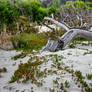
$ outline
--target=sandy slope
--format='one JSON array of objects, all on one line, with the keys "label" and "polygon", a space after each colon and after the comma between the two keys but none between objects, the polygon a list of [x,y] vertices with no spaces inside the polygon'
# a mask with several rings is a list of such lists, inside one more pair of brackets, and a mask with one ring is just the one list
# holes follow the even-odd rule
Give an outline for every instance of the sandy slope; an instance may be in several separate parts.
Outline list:
[{"label": "sandy slope", "polygon": [[[54,87],[53,84],[53,80],[57,78],[57,77],[61,79],[59,81],[65,82],[63,81],[68,80],[70,84],[70,88],[65,90],[69,90],[66,92],[81,92],[81,88],[78,88],[78,85],[75,85],[74,81],[72,79],[71,74],[70,74],[65,71],[58,71],[58,74],[56,75],[50,75],[46,78],[42,79],[46,82],[45,83],[42,87],[38,87],[35,85],[30,83],[30,81],[25,84],[19,83],[15,83],[17,82],[10,84],[8,84],[8,82],[16,69],[18,68],[18,64],[20,63],[20,60],[24,63],[28,61],[29,57],[28,56],[22,59],[19,59],[15,61],[10,59],[12,58],[11,57],[15,55],[20,53],[21,52],[11,51],[6,51],[0,50],[0,68],[5,67],[7,68],[8,72],[6,73],[2,73],[0,74],[2,77],[0,79],[0,92],[31,92],[31,87],[35,88],[34,89],[34,92],[49,92],[49,88],[53,88]],[[75,70],[80,70],[83,74],[85,77],[87,72],[88,73],[92,74],[92,54],[88,54],[84,55],[85,52],[92,51],[92,46],[78,46],[80,45],[76,46],[79,48],[71,49],[67,49],[62,51],[54,52],[44,52],[40,54],[36,55],[39,56],[44,56],[52,54],[54,54],[52,55],[57,54],[59,56],[63,55],[62,56],[64,57],[62,61],[66,64],[65,65],[69,66],[69,67],[74,69]],[[45,67],[50,68],[51,68],[52,61],[48,61],[50,62],[46,63]],[[85,79],[85,82],[86,80],[88,84],[91,83],[92,83],[92,80],[89,80]],[[43,69],[44,68],[44,64],[41,68]],[[15,67],[13,64],[15,64],[16,63]],[[56,89],[56,92],[57,92],[58,89]],[[82,49],[79,49],[80,48]]]}]

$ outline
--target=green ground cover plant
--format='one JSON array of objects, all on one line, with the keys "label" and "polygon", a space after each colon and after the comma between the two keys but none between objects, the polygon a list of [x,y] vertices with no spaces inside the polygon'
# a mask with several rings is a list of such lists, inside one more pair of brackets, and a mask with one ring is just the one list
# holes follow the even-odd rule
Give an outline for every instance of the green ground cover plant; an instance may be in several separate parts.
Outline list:
[{"label": "green ground cover plant", "polygon": [[[23,82],[21,83],[26,83],[27,81],[31,81],[32,84],[36,84],[36,86],[40,87],[44,85],[45,81],[44,82],[44,78],[46,78],[51,75],[58,75],[58,71],[65,71],[71,75],[72,77],[72,79],[79,88],[81,88],[81,90],[85,90],[85,92],[91,92],[92,90],[88,84],[85,80],[85,77],[83,76],[81,71],[77,71],[77,70],[75,71],[69,67],[65,65],[62,61],[62,59],[65,57],[61,56],[56,55],[58,54],[52,55],[53,54],[49,55],[43,56],[38,57],[40,56],[35,56],[35,55],[30,57],[29,61],[26,63],[25,64],[21,63],[20,64],[17,70],[15,71],[13,76],[12,76],[10,81],[9,82],[11,83],[17,81],[18,83]],[[62,80],[60,83],[60,79],[63,79],[60,77],[55,77],[57,78],[52,80],[53,82],[53,86],[55,87],[52,89],[53,88],[49,88],[49,90],[50,92],[54,92],[57,87],[58,91],[68,92],[67,91],[66,89],[70,88],[71,86],[68,80],[65,80],[62,84]],[[50,63],[48,62],[52,61],[51,68],[52,69],[45,68],[42,70],[41,71],[41,66],[46,65],[48,64],[46,63]],[[86,74],[88,75],[86,77],[90,78],[90,74]]]},{"label": "green ground cover plant", "polygon": [[26,33],[22,33],[18,35],[16,35],[11,39],[14,47],[16,48],[14,49],[19,49],[28,50],[28,49],[32,50],[36,50],[40,49],[46,44],[47,40],[45,35],[43,34],[38,34],[32,33],[28,34]]},{"label": "green ground cover plant", "polygon": [[91,80],[92,78],[92,74],[86,74],[87,79]]}]

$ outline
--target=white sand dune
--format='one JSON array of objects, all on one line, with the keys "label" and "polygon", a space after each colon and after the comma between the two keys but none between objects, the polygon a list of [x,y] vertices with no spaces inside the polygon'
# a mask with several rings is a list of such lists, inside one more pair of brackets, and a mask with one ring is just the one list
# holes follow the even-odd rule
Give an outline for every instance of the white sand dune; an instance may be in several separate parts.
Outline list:
[{"label": "white sand dune", "polygon": [[[56,79],[56,77],[60,77],[61,78],[60,81],[65,82],[63,81],[68,80],[70,84],[70,88],[65,90],[69,90],[66,92],[82,92],[80,87],[79,89],[77,84],[76,86],[74,82],[72,79],[71,75],[68,73],[64,71],[62,71],[58,71],[60,72],[60,76],[59,74],[57,75],[50,75],[45,78],[44,79],[45,83],[42,87],[38,87],[35,85],[30,83],[30,81],[25,84],[21,83],[15,83],[17,82],[9,84],[8,82],[16,69],[18,68],[18,64],[20,64],[20,60],[24,63],[26,63],[29,59],[29,57],[28,56],[22,59],[19,59],[15,61],[10,59],[12,58],[11,57],[16,55],[20,53],[21,52],[11,51],[6,51],[0,50],[0,68],[5,67],[7,68],[8,72],[6,73],[0,73],[0,74],[2,77],[0,79],[0,92],[31,92],[31,87],[35,88],[34,89],[34,92],[49,92],[49,88],[53,88],[53,79]],[[88,54],[84,55],[84,53],[88,51],[92,51],[92,46],[78,46],[80,45],[76,46],[79,48],[71,49],[67,49],[62,51],[54,52],[44,52],[37,55],[40,56],[44,56],[52,54],[54,54],[52,55],[57,54],[58,56],[62,56],[61,55],[65,58],[62,60],[65,64],[65,65],[69,66],[71,69],[71,67],[75,70],[80,70],[83,74],[83,76],[86,76],[87,73],[92,74],[92,54]],[[46,65],[47,68],[50,68],[50,65],[53,63],[49,61]],[[86,78],[85,80],[88,84],[91,83],[92,83],[92,80],[88,81]],[[14,67],[13,64],[16,63],[16,64]],[[45,66],[40,67],[43,69],[44,67]],[[61,73],[61,72],[62,72],[62,76]],[[82,49],[79,49],[80,48]],[[66,73],[63,73],[64,72]]]}]

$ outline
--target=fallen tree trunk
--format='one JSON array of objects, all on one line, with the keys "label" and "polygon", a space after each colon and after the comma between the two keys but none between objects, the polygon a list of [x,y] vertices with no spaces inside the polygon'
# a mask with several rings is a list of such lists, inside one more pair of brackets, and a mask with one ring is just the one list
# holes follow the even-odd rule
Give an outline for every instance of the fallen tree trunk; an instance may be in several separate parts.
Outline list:
[{"label": "fallen tree trunk", "polygon": [[42,51],[50,50],[53,51],[61,50],[62,49],[67,45],[74,39],[78,37],[86,38],[87,39],[92,41],[92,32],[86,31],[88,30],[76,29],[72,29],[69,27],[67,26],[69,25],[63,24],[51,18],[46,17],[45,20],[48,20],[52,22],[62,28],[66,30],[67,32],[56,41],[52,40],[48,40],[47,44],[46,45],[43,49]]}]

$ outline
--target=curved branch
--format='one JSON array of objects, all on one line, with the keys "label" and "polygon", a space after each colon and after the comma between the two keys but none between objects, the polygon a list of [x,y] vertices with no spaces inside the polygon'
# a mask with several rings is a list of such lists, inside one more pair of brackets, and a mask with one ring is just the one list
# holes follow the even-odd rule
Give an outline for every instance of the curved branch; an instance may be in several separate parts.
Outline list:
[{"label": "curved branch", "polygon": [[44,20],[48,20],[52,22],[58,26],[66,30],[66,31],[70,31],[70,27],[69,26],[59,22],[53,19],[54,18],[45,17]]},{"label": "curved branch", "polygon": [[92,41],[92,32],[86,31],[88,30],[76,29],[68,29],[70,28],[65,25],[51,18],[47,17],[45,17],[45,20],[49,20],[59,26],[66,30],[67,32],[56,41],[53,40],[49,40],[46,46],[44,47],[42,51],[48,50],[55,51],[60,50],[70,43],[72,40],[78,37],[86,38],[87,39]]},{"label": "curved branch", "polygon": [[64,47],[69,44],[72,40],[78,37],[86,38],[87,39],[92,41],[92,32],[86,31],[88,30],[75,29],[71,29],[71,31],[67,32],[61,37],[60,36],[60,41],[61,39],[64,43],[63,47]]}]

